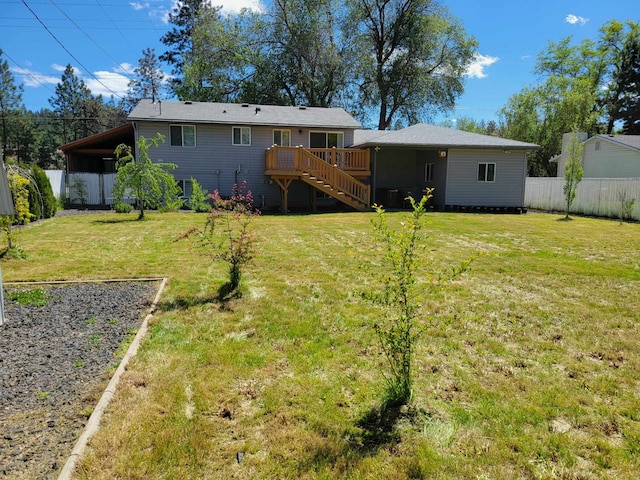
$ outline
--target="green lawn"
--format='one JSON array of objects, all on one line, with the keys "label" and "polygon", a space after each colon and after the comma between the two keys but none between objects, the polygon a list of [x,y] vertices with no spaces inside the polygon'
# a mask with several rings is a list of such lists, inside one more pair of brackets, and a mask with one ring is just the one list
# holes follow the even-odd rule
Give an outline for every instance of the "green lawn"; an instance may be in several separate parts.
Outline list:
[{"label": "green lawn", "polygon": [[[262,216],[254,224],[259,244],[255,263],[245,271],[246,296],[223,306],[212,300],[225,279],[225,265],[214,264],[188,240],[174,242],[181,232],[204,223],[205,216],[193,214],[151,214],[148,221],[136,222],[134,215],[102,214],[56,218],[22,229],[15,238],[30,257],[2,262],[4,281],[170,277],[160,310],[152,320],[148,338],[128,370],[86,458],[81,462],[79,479],[326,478],[635,479],[640,473],[640,225],[586,218],[561,221],[561,217],[546,214],[506,215],[429,214],[425,247],[421,252],[421,281],[428,282],[482,251],[468,271],[437,290],[424,299],[421,318],[426,330],[417,348],[416,375],[412,406],[393,417],[370,422],[382,395],[384,364],[373,330],[377,310],[360,298],[363,290],[375,287],[379,253],[371,238],[373,213]],[[401,221],[403,213],[390,213],[390,223]]]}]

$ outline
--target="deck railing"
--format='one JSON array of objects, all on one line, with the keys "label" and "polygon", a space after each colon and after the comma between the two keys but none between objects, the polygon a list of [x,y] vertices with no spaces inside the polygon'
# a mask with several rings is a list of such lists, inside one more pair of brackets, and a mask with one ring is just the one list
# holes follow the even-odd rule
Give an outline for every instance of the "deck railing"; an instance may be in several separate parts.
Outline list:
[{"label": "deck railing", "polygon": [[[370,171],[370,159],[369,150],[326,148],[320,149],[304,149],[332,166],[336,166],[342,170],[353,175],[361,174],[368,175]],[[284,147],[275,145],[267,150],[266,158],[267,162],[266,166],[266,170],[292,171],[296,170],[294,163],[295,153],[300,147]]]},{"label": "deck railing", "polygon": [[[265,158],[265,168],[268,174],[275,175],[283,175],[290,174],[302,176],[305,181],[325,185],[356,201],[368,206],[370,197],[370,187],[356,179],[347,172],[367,172],[369,167],[369,158],[368,151],[362,150],[332,149],[308,149],[301,147],[288,147],[274,146],[266,151]],[[319,185],[320,189],[325,188]]]}]

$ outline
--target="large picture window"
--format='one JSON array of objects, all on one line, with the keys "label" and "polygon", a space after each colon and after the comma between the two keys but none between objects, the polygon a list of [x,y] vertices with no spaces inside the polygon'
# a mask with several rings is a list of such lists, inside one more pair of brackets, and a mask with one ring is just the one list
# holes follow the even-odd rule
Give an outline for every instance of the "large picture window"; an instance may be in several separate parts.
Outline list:
[{"label": "large picture window", "polygon": [[494,163],[478,163],[478,182],[494,182],[495,178],[496,164]]},{"label": "large picture window", "polygon": [[251,146],[251,127],[232,127],[232,144],[240,146]]},{"label": "large picture window", "polygon": [[344,132],[310,132],[310,148],[344,148]]},{"label": "large picture window", "polygon": [[273,132],[273,144],[280,146],[287,146],[287,147],[291,145],[291,130],[274,129]]},{"label": "large picture window", "polygon": [[196,147],[196,129],[195,125],[170,125],[170,145],[180,147]]}]

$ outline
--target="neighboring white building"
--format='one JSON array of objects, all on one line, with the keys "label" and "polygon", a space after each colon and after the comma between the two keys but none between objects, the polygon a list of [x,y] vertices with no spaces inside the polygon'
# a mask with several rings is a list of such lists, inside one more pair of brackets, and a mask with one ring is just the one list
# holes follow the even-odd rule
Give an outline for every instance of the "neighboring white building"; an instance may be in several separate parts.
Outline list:
[{"label": "neighboring white building", "polygon": [[[598,135],[588,138],[586,134],[579,131],[578,135],[584,143],[583,159],[584,178],[640,178],[640,135]],[[571,133],[563,135],[563,143],[562,154],[557,158],[558,164],[557,177],[564,177],[566,158],[566,149]]]}]

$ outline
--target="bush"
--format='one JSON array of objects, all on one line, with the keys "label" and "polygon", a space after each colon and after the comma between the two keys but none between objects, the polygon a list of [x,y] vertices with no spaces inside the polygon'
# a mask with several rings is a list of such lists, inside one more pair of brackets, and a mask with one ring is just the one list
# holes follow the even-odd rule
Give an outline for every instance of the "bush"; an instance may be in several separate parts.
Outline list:
[{"label": "bush", "polygon": [[191,178],[192,188],[192,193],[187,203],[188,208],[196,212],[200,213],[209,212],[211,209],[211,205],[207,201],[207,193],[200,185],[195,178]]},{"label": "bush", "polygon": [[119,202],[114,205],[114,209],[116,213],[130,213],[132,209],[132,207],[129,203]]},{"label": "bush", "polygon": [[58,203],[55,197],[49,180],[44,170],[34,164],[31,169],[31,173],[32,177],[35,182],[40,195],[42,210],[42,218],[52,218],[56,213],[58,207]]}]

